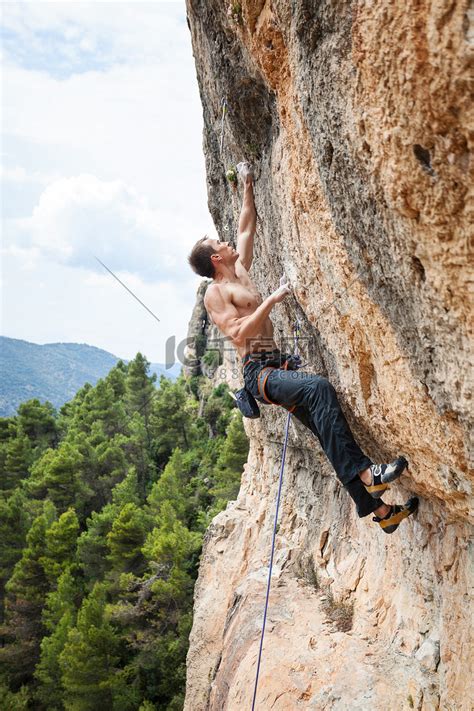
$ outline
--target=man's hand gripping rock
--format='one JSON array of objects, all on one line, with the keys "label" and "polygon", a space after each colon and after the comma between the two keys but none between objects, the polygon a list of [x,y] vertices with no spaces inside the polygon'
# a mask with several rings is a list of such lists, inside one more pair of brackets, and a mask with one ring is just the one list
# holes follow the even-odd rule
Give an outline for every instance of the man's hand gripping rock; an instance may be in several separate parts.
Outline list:
[{"label": "man's hand gripping rock", "polygon": [[274,303],[280,303],[291,293],[291,289],[288,281],[285,275],[280,278],[280,284],[279,288],[274,291],[270,296]]}]

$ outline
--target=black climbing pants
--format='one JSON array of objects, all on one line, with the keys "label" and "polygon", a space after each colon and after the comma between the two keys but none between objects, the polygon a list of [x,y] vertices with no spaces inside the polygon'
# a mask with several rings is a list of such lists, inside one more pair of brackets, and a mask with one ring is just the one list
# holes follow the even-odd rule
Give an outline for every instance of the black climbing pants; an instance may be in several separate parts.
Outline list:
[{"label": "black climbing pants", "polygon": [[257,401],[282,405],[316,435],[338,478],[344,486],[355,503],[359,517],[367,516],[382,504],[381,499],[374,499],[366,490],[358,474],[372,464],[371,460],[363,453],[354,438],[338,401],[335,389],[327,379],[321,376],[297,370],[287,370],[283,369],[286,356],[277,351],[268,351],[261,353],[249,354],[243,358],[245,385]]}]

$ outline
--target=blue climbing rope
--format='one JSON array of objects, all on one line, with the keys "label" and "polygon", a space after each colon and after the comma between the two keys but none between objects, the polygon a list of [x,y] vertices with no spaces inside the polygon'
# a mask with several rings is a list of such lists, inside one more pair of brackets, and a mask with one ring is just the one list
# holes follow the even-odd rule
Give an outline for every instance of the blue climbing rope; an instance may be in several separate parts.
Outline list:
[{"label": "blue climbing rope", "polygon": [[[263,644],[266,621],[268,606],[271,581],[275,544],[277,525],[283,478],[284,467],[285,463],[291,413],[288,413],[285,430],[285,435],[282,453],[277,499],[274,523],[270,561],[263,621],[255,682],[252,705],[252,711],[254,711],[255,707]],[[294,322],[294,354],[298,355],[299,321]]]}]

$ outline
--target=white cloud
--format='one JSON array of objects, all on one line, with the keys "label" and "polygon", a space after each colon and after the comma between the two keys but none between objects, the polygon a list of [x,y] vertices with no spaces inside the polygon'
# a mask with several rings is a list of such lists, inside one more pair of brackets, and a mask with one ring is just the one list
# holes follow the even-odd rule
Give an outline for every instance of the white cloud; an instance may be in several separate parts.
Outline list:
[{"label": "white cloud", "polygon": [[[83,71],[82,64],[92,61],[103,68],[117,62],[132,64],[149,63],[173,53],[175,39],[184,22],[184,0],[172,2],[65,2],[14,2],[2,3],[2,23],[8,34],[4,43],[6,55],[12,57],[16,63],[31,67],[35,63],[53,75],[69,74]],[[12,33],[17,41],[10,41]]]},{"label": "white cloud", "polygon": [[[2,179],[8,218],[3,227],[8,246],[4,258],[4,333],[36,342],[66,341],[87,342],[128,358],[140,349],[155,361],[163,360],[164,341],[172,331],[185,335],[199,280],[189,269],[185,258],[196,238],[214,231],[208,212],[202,144],[202,113],[183,3],[85,3],[73,2],[3,3],[3,23],[11,39],[4,53]],[[161,328],[109,274],[100,275],[93,253],[103,260],[163,321]],[[60,77],[54,70],[56,55],[66,69]]]},{"label": "white cloud", "polygon": [[94,260],[94,255],[98,256],[113,270],[126,268],[129,272],[136,273],[147,279],[168,279],[184,271],[189,227],[181,217],[150,208],[146,198],[120,181],[105,182],[92,175],[81,175],[76,177],[58,180],[50,184],[44,191],[31,217],[14,221],[13,228],[9,233],[9,245],[16,244],[38,248],[42,254],[64,264],[103,270]]},{"label": "white cloud", "polygon": [[201,132],[202,128],[202,114],[189,48],[183,44],[177,53],[188,54],[185,61],[175,61],[176,51],[163,65],[144,67],[117,66],[106,73],[89,72],[60,81],[42,73],[7,65],[4,74],[4,162],[7,169],[19,166],[29,175],[40,172],[69,176],[88,172],[105,181],[121,180],[136,187],[141,193],[147,195],[151,206],[157,208],[164,203],[177,214],[193,214],[193,223],[210,222],[207,211]]},{"label": "white cloud", "polygon": [[[195,239],[214,230],[207,210],[201,138],[201,111],[196,86],[190,86],[189,71],[177,76],[155,68],[116,67],[107,73],[92,72],[60,81],[40,73],[9,66],[6,75],[6,135],[16,139],[15,158],[24,142],[30,156],[39,147],[50,146],[40,157],[44,171],[22,166],[4,166],[4,176],[11,181],[35,182],[48,177],[53,180],[30,208],[31,217],[17,221],[16,226],[22,228],[22,244],[30,240],[51,256],[66,263],[91,267],[90,251],[99,245],[104,259],[110,254],[113,261],[112,269],[127,267],[147,278],[157,278],[157,268],[183,271],[187,269],[186,256]],[[57,178],[59,167],[69,167],[80,173],[80,177]],[[15,241],[21,240],[17,230]]]}]

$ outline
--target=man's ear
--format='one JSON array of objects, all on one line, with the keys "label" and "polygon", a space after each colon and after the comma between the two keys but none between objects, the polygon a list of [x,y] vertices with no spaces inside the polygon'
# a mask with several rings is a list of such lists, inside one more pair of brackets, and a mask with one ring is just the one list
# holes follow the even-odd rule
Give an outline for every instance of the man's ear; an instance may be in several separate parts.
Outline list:
[{"label": "man's ear", "polygon": [[221,260],[221,256],[218,254],[212,254],[211,257],[211,261],[215,261],[213,262],[219,261]]}]

